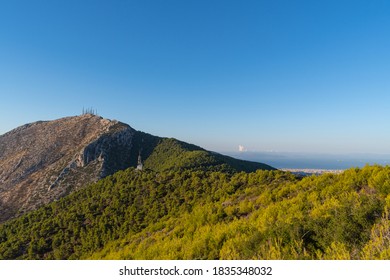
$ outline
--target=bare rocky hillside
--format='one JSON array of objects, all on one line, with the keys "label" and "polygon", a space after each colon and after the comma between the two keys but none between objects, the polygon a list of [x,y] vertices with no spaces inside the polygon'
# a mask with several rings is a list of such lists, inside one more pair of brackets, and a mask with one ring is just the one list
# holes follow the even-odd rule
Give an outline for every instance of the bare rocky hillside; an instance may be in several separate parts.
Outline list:
[{"label": "bare rocky hillside", "polygon": [[0,136],[0,223],[9,219],[20,215],[59,198],[79,188],[130,166],[132,144],[135,130],[125,124],[115,121],[108,120],[92,114],[86,114],[81,116],[64,118],[53,121],[31,123],[20,127]]}]

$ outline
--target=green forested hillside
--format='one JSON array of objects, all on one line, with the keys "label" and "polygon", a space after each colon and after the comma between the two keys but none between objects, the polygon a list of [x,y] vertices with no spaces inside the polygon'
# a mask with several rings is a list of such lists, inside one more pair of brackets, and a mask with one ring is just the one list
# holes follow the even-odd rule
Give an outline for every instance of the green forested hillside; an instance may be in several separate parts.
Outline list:
[{"label": "green forested hillside", "polygon": [[[207,151],[197,146],[190,144],[171,138],[161,138],[155,145],[154,149],[148,153],[148,156],[145,161],[145,167],[151,170],[157,171],[176,170],[185,170],[189,169],[194,170],[200,170],[232,172],[240,171],[253,172],[259,169],[268,170],[274,170],[274,168],[268,165],[260,163],[241,160],[236,159],[216,153]],[[150,147],[152,145],[145,145]]]},{"label": "green forested hillside", "polygon": [[390,259],[390,228],[388,208],[390,204],[390,167],[368,166],[362,169],[350,169],[339,175],[328,174],[298,179],[291,174],[279,171],[259,171],[252,173],[229,173],[201,170],[170,171],[158,173],[153,171],[139,172],[128,170],[119,172],[47,206],[0,226],[0,259],[214,259]]}]

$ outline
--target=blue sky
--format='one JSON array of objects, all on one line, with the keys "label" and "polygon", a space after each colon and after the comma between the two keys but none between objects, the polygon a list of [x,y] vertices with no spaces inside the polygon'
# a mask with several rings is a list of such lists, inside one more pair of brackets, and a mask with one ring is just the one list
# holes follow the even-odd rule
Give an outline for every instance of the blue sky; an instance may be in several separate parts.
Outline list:
[{"label": "blue sky", "polygon": [[160,136],[170,136],[217,151],[237,151],[240,144],[250,151],[278,151],[332,153],[390,153],[390,16],[390,1],[293,1],[289,0],[225,1],[116,0],[20,1],[0,1],[0,134],[25,123],[80,114],[83,107],[94,107],[102,117],[124,121],[136,129]]}]

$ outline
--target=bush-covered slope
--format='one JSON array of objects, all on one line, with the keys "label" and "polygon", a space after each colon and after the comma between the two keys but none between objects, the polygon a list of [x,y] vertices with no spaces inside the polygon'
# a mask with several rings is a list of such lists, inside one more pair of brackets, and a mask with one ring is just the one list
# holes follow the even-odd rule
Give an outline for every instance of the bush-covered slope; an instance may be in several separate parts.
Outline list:
[{"label": "bush-covered slope", "polygon": [[[268,170],[274,170],[274,168],[265,164],[241,160],[236,159],[216,153],[207,151],[197,146],[190,144],[171,138],[161,138],[157,143],[152,151],[148,155],[145,161],[145,167],[155,171],[195,169],[198,170],[207,170],[231,172],[243,171],[248,172],[253,172],[259,169]],[[146,145],[150,147],[152,145]]]},{"label": "bush-covered slope", "polygon": [[339,175],[326,174],[318,177],[313,176],[298,180],[293,175],[279,171],[262,171],[233,174],[203,171],[136,172],[132,170],[121,171],[67,197],[0,226],[0,259],[98,259],[102,258],[113,259],[361,259],[390,258],[390,226],[387,208],[390,203],[390,167],[368,166],[362,169],[351,169]]}]

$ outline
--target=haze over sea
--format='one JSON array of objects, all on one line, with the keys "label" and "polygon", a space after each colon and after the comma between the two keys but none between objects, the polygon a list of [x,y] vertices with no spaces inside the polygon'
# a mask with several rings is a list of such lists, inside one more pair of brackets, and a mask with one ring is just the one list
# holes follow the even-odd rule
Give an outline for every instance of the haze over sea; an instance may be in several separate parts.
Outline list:
[{"label": "haze over sea", "polygon": [[384,165],[388,165],[390,162],[390,155],[386,154],[324,154],[308,153],[286,152],[243,152],[227,153],[227,154],[236,158],[266,163],[278,169],[322,169],[335,170],[346,169],[354,167],[362,167],[367,164],[371,165],[375,164]]}]

